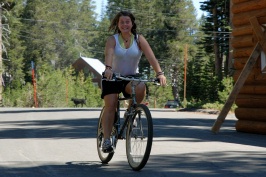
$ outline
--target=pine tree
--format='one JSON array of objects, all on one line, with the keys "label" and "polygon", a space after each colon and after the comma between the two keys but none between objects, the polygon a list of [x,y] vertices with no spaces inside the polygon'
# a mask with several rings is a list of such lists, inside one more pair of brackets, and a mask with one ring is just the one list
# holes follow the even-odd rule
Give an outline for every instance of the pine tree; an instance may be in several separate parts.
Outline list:
[{"label": "pine tree", "polygon": [[[4,49],[1,57],[3,58],[3,71],[4,71],[3,75],[5,79],[4,88],[4,92],[9,89],[9,93],[12,94],[12,91],[10,89],[20,89],[24,83],[24,74],[22,69],[24,64],[23,63],[23,58],[24,46],[22,45],[21,36],[22,23],[19,20],[20,14],[23,9],[22,0],[19,0],[15,2],[9,1],[2,9],[2,16],[5,18],[2,18],[2,27],[3,45]],[[4,94],[4,106],[8,98],[6,96],[12,96]]]},{"label": "pine tree", "polygon": [[[73,63],[81,54],[86,55],[91,55],[89,48],[94,37],[96,22],[90,1],[90,0],[77,1],[73,0],[67,1],[53,0],[55,1],[43,0],[28,0],[25,9],[23,16],[24,19],[31,19],[25,23],[25,35],[28,37],[25,40],[25,45],[27,48],[25,56],[25,63],[30,63],[30,61],[34,61],[37,66],[47,63],[56,68],[62,68],[67,67]],[[26,65],[25,70],[30,66]]]},{"label": "pine tree", "polygon": [[[223,77],[223,72],[225,76],[226,75],[228,74],[228,70],[229,50],[229,31],[230,33],[229,21],[230,15],[229,17],[230,9],[230,1],[224,0],[204,0],[206,1],[202,2],[201,9],[202,10],[207,12],[206,22],[204,25],[204,30],[207,37],[205,37],[204,43],[207,44],[212,44],[206,47],[206,52],[210,54],[213,53],[215,54],[215,74],[218,78],[221,81]],[[224,55],[226,59],[225,64],[227,64],[228,65],[223,68],[223,62]]]}]

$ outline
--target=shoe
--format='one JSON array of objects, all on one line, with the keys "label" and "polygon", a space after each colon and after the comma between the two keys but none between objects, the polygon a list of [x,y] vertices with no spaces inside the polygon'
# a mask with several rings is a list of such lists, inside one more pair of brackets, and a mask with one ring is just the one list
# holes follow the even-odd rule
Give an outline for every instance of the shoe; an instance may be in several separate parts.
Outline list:
[{"label": "shoe", "polygon": [[110,139],[105,139],[102,145],[102,151],[105,153],[109,153],[113,152],[113,147],[112,147]]}]

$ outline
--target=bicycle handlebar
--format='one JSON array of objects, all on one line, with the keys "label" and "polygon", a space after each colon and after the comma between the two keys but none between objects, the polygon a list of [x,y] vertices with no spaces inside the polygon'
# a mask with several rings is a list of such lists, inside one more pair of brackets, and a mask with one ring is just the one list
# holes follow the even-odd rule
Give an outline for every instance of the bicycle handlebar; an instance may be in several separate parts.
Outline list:
[{"label": "bicycle handlebar", "polygon": [[[155,84],[159,84],[160,86],[160,82],[159,78],[143,79],[138,77],[130,76],[121,76],[120,73],[113,73],[113,76],[111,80],[108,80],[109,81],[117,81],[121,80],[130,81],[148,82],[154,82]],[[104,72],[102,73],[103,77],[102,80],[107,80],[105,77],[104,76]]]}]

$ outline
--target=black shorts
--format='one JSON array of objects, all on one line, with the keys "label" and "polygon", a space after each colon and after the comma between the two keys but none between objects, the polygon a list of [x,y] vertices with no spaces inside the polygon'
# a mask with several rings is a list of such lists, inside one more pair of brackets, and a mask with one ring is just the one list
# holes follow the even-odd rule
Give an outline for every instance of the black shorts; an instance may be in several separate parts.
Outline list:
[{"label": "black shorts", "polygon": [[102,89],[101,98],[103,99],[105,95],[112,94],[116,93],[119,94],[122,92],[125,98],[126,97],[130,97],[130,94],[126,93],[125,90],[126,85],[131,81],[123,81],[125,80],[117,81],[110,81],[102,80],[102,87],[101,85]]}]

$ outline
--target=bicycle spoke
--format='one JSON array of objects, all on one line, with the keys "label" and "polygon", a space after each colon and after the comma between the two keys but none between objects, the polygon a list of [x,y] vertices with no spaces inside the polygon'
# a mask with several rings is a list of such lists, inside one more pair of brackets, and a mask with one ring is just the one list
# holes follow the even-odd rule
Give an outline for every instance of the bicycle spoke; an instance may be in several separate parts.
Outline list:
[{"label": "bicycle spoke", "polygon": [[136,108],[136,112],[133,117],[133,121],[130,123],[129,128],[127,133],[126,144],[128,161],[133,170],[139,170],[143,168],[148,160],[152,144],[152,122],[150,113],[147,107],[143,105],[138,105],[140,106]]}]

